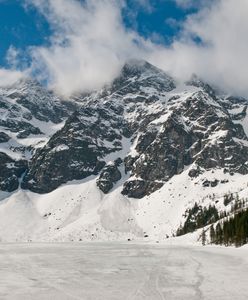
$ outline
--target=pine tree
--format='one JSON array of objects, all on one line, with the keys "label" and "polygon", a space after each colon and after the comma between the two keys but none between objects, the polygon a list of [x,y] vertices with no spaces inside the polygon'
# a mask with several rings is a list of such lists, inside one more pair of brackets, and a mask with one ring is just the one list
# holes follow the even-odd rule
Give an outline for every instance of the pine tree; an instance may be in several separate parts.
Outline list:
[{"label": "pine tree", "polygon": [[206,232],[203,227],[201,238],[202,238],[202,245],[205,246],[206,244]]},{"label": "pine tree", "polygon": [[222,230],[221,225],[219,222],[216,227],[216,244],[220,244],[221,246],[222,242]]},{"label": "pine tree", "polygon": [[215,231],[213,224],[210,226],[210,237],[211,243],[215,243],[216,238]]}]

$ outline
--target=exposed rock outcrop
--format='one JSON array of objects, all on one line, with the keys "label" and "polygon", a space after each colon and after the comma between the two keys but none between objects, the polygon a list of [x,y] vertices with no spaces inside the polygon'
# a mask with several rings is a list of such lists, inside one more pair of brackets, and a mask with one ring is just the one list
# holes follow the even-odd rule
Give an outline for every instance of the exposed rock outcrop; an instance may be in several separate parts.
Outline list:
[{"label": "exposed rock outcrop", "polygon": [[107,165],[103,168],[97,181],[97,185],[101,191],[102,190],[106,195],[114,186],[114,184],[120,180],[122,176],[121,177],[121,173],[118,168],[118,163],[114,162]]},{"label": "exposed rock outcrop", "polygon": [[0,191],[11,192],[15,191],[19,186],[19,182],[20,178],[27,168],[27,162],[23,160],[17,161],[14,160],[4,153],[0,152]]}]

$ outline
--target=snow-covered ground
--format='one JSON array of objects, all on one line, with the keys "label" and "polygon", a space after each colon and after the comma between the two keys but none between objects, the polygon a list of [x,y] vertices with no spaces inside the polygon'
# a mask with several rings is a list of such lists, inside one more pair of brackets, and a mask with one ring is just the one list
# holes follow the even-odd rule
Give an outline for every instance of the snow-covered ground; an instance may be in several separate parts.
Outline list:
[{"label": "snow-covered ground", "polygon": [[[21,242],[32,241],[38,242],[97,241],[125,241],[129,240],[163,241],[172,236],[185,220],[185,210],[193,207],[195,202],[202,206],[215,205],[219,211],[230,210],[231,204],[224,206],[224,195],[229,192],[239,195],[240,199],[247,197],[248,189],[248,175],[234,174],[236,175],[224,174],[222,170],[214,170],[206,172],[193,179],[188,176],[187,168],[182,174],[175,176],[159,190],[141,199],[127,198],[121,194],[122,183],[126,178],[123,173],[123,179],[106,195],[98,189],[96,183],[97,177],[93,176],[81,181],[72,181],[47,194],[41,195],[20,189],[12,194],[0,193],[0,242]],[[199,238],[201,232],[197,235],[187,235],[184,242],[195,244]],[[207,180],[211,181],[219,180],[219,184],[215,187],[204,187],[203,182]]]},{"label": "snow-covered ground", "polygon": [[93,243],[39,244],[0,244],[0,299],[18,300],[22,299],[29,300],[71,300],[75,299],[86,300],[124,300],[174,300],[196,300],[205,299],[246,300],[248,296],[247,276],[248,272],[248,248],[236,249],[213,247],[187,247],[177,246],[122,243]]}]

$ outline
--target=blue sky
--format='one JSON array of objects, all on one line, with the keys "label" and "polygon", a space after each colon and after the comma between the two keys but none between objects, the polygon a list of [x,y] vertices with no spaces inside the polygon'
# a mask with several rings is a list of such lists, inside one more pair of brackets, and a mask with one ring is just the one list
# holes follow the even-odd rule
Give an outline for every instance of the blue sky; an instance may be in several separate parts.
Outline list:
[{"label": "blue sky", "polygon": [[[147,38],[150,37],[152,38],[154,42],[167,44],[171,42],[180,29],[180,25],[187,17],[189,15],[197,11],[195,8],[184,9],[178,6],[175,1],[169,0],[161,0],[151,1],[151,8],[146,8],[138,5],[135,1],[129,0],[127,2],[129,11],[124,11],[124,17],[125,23],[129,26],[134,28],[143,36]],[[130,12],[136,11],[136,15],[134,12],[134,18],[130,18]]]},{"label": "blue sky", "polygon": [[6,66],[6,61],[5,56],[10,46],[13,46],[19,49],[25,50],[28,46],[39,45],[43,44],[48,42],[49,35],[51,34],[49,26],[45,18],[34,9],[30,8],[26,11],[21,3],[23,1],[13,0],[9,0],[0,2],[0,64]]},{"label": "blue sky", "polygon": [[[29,6],[26,10],[23,5],[24,1],[20,0],[4,0],[0,2],[0,65],[7,67],[6,54],[10,46],[11,46],[24,51],[30,46],[36,46],[48,44],[52,31],[46,19],[33,7]],[[190,9],[185,10],[179,7],[171,0],[160,0],[152,1],[152,8],[150,9],[137,3],[136,1],[128,0],[127,3],[127,7],[123,11],[123,19],[126,27],[134,29],[142,36],[147,38],[149,37],[156,43],[170,43],[178,32],[179,26],[175,24],[175,20],[179,22],[184,21],[187,16],[196,10]]]}]

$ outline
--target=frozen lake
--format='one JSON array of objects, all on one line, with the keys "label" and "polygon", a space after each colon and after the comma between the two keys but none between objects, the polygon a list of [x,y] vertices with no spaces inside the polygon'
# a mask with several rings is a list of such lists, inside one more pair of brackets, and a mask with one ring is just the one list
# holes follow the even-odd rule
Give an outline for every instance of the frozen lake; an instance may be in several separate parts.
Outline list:
[{"label": "frozen lake", "polygon": [[103,243],[79,244],[0,244],[0,299],[37,300],[66,300],[76,299],[97,300],[133,300],[174,299],[178,300],[193,299],[244,300],[248,299],[248,263],[247,259],[248,249],[244,250],[194,247],[190,248],[182,247],[153,245],[109,243]]}]

